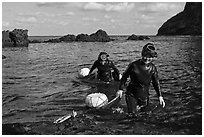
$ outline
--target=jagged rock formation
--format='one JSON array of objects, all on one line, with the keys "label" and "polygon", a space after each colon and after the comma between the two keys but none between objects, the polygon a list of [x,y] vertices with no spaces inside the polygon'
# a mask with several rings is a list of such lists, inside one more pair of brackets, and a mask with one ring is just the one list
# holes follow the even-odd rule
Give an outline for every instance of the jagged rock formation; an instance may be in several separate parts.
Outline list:
[{"label": "jagged rock formation", "polygon": [[97,32],[90,35],[90,41],[97,42],[109,42],[111,40],[109,36],[108,36],[106,32],[100,29],[100,30],[97,31]]},{"label": "jagged rock formation", "polygon": [[43,42],[46,42],[54,43],[65,42],[72,42],[76,40],[76,36],[75,35],[71,35],[69,34],[62,37],[53,39],[50,39]]},{"label": "jagged rock formation", "polygon": [[2,47],[20,47],[24,46],[27,47],[29,43],[28,36],[28,30],[19,29],[15,29],[12,31],[8,31],[10,30],[4,31],[2,31]]},{"label": "jagged rock formation", "polygon": [[184,10],[175,16],[166,21],[159,29],[157,35],[202,35],[202,2],[187,2],[185,6]]},{"label": "jagged rock formation", "polygon": [[75,41],[80,42],[107,42],[111,41],[111,40],[107,33],[104,31],[100,29],[101,30],[99,30],[95,33],[90,34],[92,35],[84,34],[78,34],[77,36],[68,34],[68,35],[58,38],[54,39],[50,39],[44,42],[55,42],[53,43],[58,42],[71,42]]},{"label": "jagged rock formation", "polygon": [[66,35],[62,37],[59,38],[60,41],[68,42],[72,41],[70,42],[75,41],[76,37],[75,35],[68,35],[70,34]]},{"label": "jagged rock formation", "polygon": [[80,34],[76,36],[76,41],[89,42],[109,42],[111,40],[109,36],[108,36],[106,32],[100,29],[101,30],[99,30],[95,33],[90,34],[92,35],[84,34]]},{"label": "jagged rock formation", "polygon": [[133,34],[126,39],[128,40],[140,40],[151,39],[147,36],[138,36],[134,34]]},{"label": "jagged rock formation", "polygon": [[87,34],[80,34],[76,36],[76,40],[75,41],[88,42],[90,42],[90,36]]}]

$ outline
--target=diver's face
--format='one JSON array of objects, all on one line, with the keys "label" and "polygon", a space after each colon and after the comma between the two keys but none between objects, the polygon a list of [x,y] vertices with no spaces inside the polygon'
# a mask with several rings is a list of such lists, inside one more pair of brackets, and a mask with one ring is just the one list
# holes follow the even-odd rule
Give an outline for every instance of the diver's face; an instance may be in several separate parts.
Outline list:
[{"label": "diver's face", "polygon": [[103,54],[100,56],[100,57],[102,61],[106,61],[107,59],[107,55]]},{"label": "diver's face", "polygon": [[145,64],[148,64],[152,62],[153,58],[154,57],[146,56],[142,56],[142,59]]}]

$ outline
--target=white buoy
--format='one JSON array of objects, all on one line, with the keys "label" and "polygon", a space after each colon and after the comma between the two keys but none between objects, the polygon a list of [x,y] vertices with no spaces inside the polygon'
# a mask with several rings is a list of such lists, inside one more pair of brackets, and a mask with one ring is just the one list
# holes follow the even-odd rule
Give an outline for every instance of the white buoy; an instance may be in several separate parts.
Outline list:
[{"label": "white buoy", "polygon": [[108,103],[108,99],[106,95],[102,93],[91,93],[93,94],[89,94],[86,98],[85,100],[86,106],[90,107],[99,108],[107,104]]},{"label": "white buoy", "polygon": [[80,70],[78,74],[80,78],[87,76],[89,74],[90,70],[89,68],[84,68]]}]

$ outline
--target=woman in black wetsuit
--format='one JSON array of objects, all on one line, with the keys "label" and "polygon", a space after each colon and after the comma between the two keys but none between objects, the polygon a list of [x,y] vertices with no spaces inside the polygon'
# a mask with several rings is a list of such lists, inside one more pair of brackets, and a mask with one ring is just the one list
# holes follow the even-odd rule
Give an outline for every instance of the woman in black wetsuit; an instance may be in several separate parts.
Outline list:
[{"label": "woman in black wetsuit", "polygon": [[160,104],[164,107],[165,107],[165,103],[162,96],[159,83],[158,74],[156,66],[152,63],[153,58],[158,56],[157,55],[153,43],[148,43],[143,47],[142,52],[142,58],[131,63],[129,65],[125,72],[124,72],[121,80],[120,83],[119,89],[116,95],[122,97],[123,91],[123,89],[128,77],[130,77],[130,81],[127,87],[126,93],[126,101],[127,105],[128,113],[132,114],[148,105],[149,99],[149,92],[150,84],[152,83],[155,90],[158,96]]},{"label": "woman in black wetsuit", "polygon": [[[116,67],[111,60],[108,59],[109,55],[105,52],[100,52],[99,57],[98,55],[98,60],[96,60],[90,70],[89,75],[93,72],[93,70],[97,68],[98,69],[97,73],[97,77],[98,79],[103,81],[105,82],[109,82],[113,80],[113,77],[115,81],[119,80],[119,71]],[[112,71],[113,69],[113,73]]]}]

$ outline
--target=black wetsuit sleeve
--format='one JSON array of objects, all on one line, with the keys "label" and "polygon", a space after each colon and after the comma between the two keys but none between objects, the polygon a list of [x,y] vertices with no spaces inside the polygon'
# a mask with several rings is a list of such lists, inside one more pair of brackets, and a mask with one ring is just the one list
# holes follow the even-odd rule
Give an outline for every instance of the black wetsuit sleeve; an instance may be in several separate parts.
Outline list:
[{"label": "black wetsuit sleeve", "polygon": [[155,90],[159,98],[159,96],[163,96],[161,94],[160,85],[159,81],[158,72],[155,66],[154,68],[154,72],[152,76],[152,83]]},{"label": "black wetsuit sleeve", "polygon": [[119,71],[116,67],[112,61],[111,62],[111,67],[117,75],[119,75]]},{"label": "black wetsuit sleeve", "polygon": [[95,61],[90,70],[89,74],[91,74],[93,70],[97,68],[98,64],[98,61]]},{"label": "black wetsuit sleeve", "polygon": [[124,87],[128,77],[129,77],[132,66],[132,63],[130,64],[129,65],[123,74],[123,75],[120,81],[119,90],[123,90]]}]

